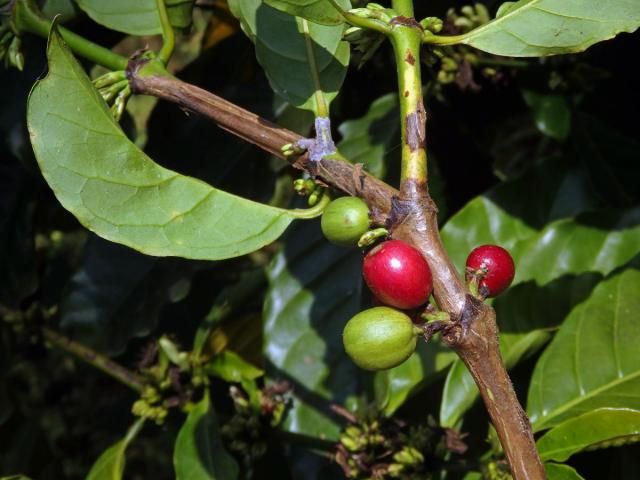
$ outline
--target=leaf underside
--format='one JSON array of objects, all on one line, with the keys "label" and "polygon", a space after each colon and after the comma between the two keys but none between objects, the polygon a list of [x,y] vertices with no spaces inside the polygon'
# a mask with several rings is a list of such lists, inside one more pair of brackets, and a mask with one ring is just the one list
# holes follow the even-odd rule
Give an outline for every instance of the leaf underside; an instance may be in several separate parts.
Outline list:
[{"label": "leaf underside", "polygon": [[609,39],[621,32],[634,32],[640,25],[640,3],[635,0],[602,0],[596,1],[574,0],[523,0],[514,2],[499,11],[499,16],[490,22],[464,35],[462,42],[492,54],[516,57],[532,57],[579,52],[598,42]]},{"label": "leaf underside", "polygon": [[27,119],[32,145],[42,173],[58,199],[86,227],[105,239],[126,245],[149,255],[170,256],[211,260],[235,257],[254,251],[278,238],[293,219],[287,211],[260,204],[220,191],[197,179],[181,175],[156,164],[127,138],[90,82],[57,33],[52,32],[48,48],[49,72],[44,79],[36,83],[29,97]]}]

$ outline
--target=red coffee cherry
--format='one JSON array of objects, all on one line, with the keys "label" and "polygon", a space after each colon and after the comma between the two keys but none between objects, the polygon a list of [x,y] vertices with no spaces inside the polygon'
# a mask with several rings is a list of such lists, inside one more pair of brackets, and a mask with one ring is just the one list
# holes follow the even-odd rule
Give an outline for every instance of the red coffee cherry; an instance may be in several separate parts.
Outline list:
[{"label": "red coffee cherry", "polygon": [[479,280],[479,293],[484,296],[492,297],[496,296],[508,288],[513,280],[515,273],[515,268],[513,260],[508,251],[501,247],[496,245],[483,245],[474,249],[469,255],[466,262],[467,281],[471,281],[474,276]]},{"label": "red coffee cherry", "polygon": [[419,251],[406,243],[398,240],[390,240],[382,243],[375,247],[365,256],[363,264],[363,273],[365,281],[376,297],[385,304],[406,310],[417,307],[427,302],[432,290],[432,275],[428,264]]}]

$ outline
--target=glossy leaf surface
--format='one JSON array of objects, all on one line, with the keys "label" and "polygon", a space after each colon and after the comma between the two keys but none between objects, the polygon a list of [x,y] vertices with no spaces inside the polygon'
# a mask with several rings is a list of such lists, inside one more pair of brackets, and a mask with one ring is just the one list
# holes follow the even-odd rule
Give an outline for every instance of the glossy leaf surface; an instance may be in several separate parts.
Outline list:
[{"label": "glossy leaf surface", "polygon": [[83,225],[106,239],[129,246],[149,255],[164,256],[178,256],[211,260],[234,257],[256,250],[276,239],[294,218],[287,211],[256,203],[218,190],[199,180],[179,174],[156,164],[128,139],[114,120],[106,106],[56,32],[51,35],[48,49],[49,71],[46,77],[34,86],[28,103],[28,124],[33,148],[43,175],[64,207],[76,216]]},{"label": "glossy leaf surface", "polygon": [[627,409],[619,409],[601,408],[589,412],[561,423],[547,432],[536,442],[542,460],[566,461],[570,456],[587,448],[605,448],[609,446],[615,446],[640,440],[640,411]]},{"label": "glossy leaf surface", "polygon": [[428,343],[419,340],[416,351],[403,363],[394,368],[384,371],[377,372],[375,378],[375,387],[376,403],[386,415],[391,416],[409,398],[427,386],[429,382],[434,380],[457,358],[456,354],[436,341]]},{"label": "glossy leaf surface", "polygon": [[192,409],[183,424],[176,439],[173,459],[177,480],[235,480],[238,475],[238,466],[235,461],[223,447],[217,420],[207,393]]},{"label": "glossy leaf surface", "polygon": [[342,40],[343,25],[331,26],[308,23],[309,47],[314,56],[310,56],[304,32],[303,19],[282,12],[268,6],[260,0],[231,0],[230,5],[231,11],[240,21],[244,31],[255,44],[257,59],[264,69],[273,90],[296,107],[317,112],[317,107],[314,95],[316,89],[312,73],[312,62],[316,65],[319,82],[327,100],[331,101],[337,94],[343,82],[349,59],[349,45]]},{"label": "glossy leaf surface", "polygon": [[[95,21],[108,28],[133,35],[149,35],[158,34],[162,31],[158,12],[155,0],[138,0],[134,1],[126,0],[77,0],[78,6],[83,10]],[[165,0],[170,21],[174,28],[184,29],[190,25],[194,0]]]},{"label": "glossy leaf surface", "polygon": [[611,38],[621,32],[632,32],[640,26],[640,3],[630,0],[603,0],[596,2],[580,0],[521,0],[517,2],[506,2],[499,8],[497,17],[490,22],[463,35],[462,42],[492,54],[517,57],[534,57],[582,51],[595,43]]},{"label": "glossy leaf surface", "polygon": [[572,311],[549,346],[540,358],[533,373],[528,395],[527,408],[534,430],[540,430],[554,426],[568,419],[594,409],[608,407],[619,407],[640,409],[640,363],[637,359],[637,340],[640,336],[640,323],[638,313],[640,309],[640,270],[628,269],[601,282],[594,290],[590,297]]},{"label": "glossy leaf surface", "polygon": [[568,465],[552,463],[545,463],[544,465],[548,480],[585,480],[575,469]]},{"label": "glossy leaf surface", "polygon": [[556,278],[569,274],[579,274],[587,272],[597,272],[605,275],[634,258],[640,251],[640,207],[622,212],[606,211],[580,216],[574,219],[566,219],[551,223],[538,234],[519,244],[513,252],[514,258],[520,259],[516,263],[516,282],[534,280],[540,284],[544,284]]},{"label": "glossy leaf surface", "polygon": [[347,321],[360,310],[362,254],[357,250],[333,246],[321,235],[318,222],[298,223],[287,237],[283,251],[276,256],[268,271],[269,287],[264,307],[264,353],[270,367],[266,370],[270,377],[288,380],[293,388],[295,399],[285,418],[284,428],[294,432],[331,439],[336,438],[339,430],[337,419],[330,410],[330,403],[344,403],[348,396],[357,392],[359,370],[345,353],[342,343],[342,331]]}]

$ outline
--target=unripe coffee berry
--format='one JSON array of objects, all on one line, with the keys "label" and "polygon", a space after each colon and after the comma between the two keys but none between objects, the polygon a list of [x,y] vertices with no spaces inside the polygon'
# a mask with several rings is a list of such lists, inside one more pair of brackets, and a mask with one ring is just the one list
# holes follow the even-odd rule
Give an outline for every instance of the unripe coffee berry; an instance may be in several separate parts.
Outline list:
[{"label": "unripe coffee berry", "polygon": [[469,255],[466,262],[467,272],[467,279],[472,281],[474,276],[479,279],[479,291],[483,296],[494,297],[507,289],[513,280],[515,273],[515,268],[513,260],[508,251],[503,248],[496,245],[483,245],[474,249]]},{"label": "unripe coffee berry", "polygon": [[398,240],[390,240],[382,243],[372,249],[365,257],[363,264],[363,273],[365,281],[376,297],[385,304],[402,309],[409,309],[417,307],[427,302],[432,290],[432,275],[428,264],[420,252],[406,243]]},{"label": "unripe coffee berry", "polygon": [[365,202],[359,198],[355,197],[341,197],[331,202],[326,208],[321,218],[321,227],[324,235],[332,243],[343,246],[355,246],[362,235],[368,230],[370,225],[369,210]]},{"label": "unripe coffee berry", "polygon": [[402,363],[415,351],[417,336],[421,334],[422,330],[414,325],[409,316],[397,310],[387,307],[375,307],[359,313],[349,320],[345,327],[343,334],[343,342],[346,352],[359,367],[368,370],[382,370],[394,367]]}]

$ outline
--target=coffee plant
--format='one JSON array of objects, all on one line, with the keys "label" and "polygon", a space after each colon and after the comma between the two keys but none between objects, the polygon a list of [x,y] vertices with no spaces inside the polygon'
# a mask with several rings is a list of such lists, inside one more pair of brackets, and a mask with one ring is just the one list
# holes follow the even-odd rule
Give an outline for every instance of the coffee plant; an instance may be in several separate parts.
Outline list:
[{"label": "coffee plant", "polygon": [[640,179],[637,119],[640,97],[633,66],[638,52],[639,0],[523,0],[501,3],[393,0],[380,4],[351,0],[0,0],[0,183],[0,478],[5,479],[143,479],[216,480],[257,479],[635,479],[640,468]]}]

